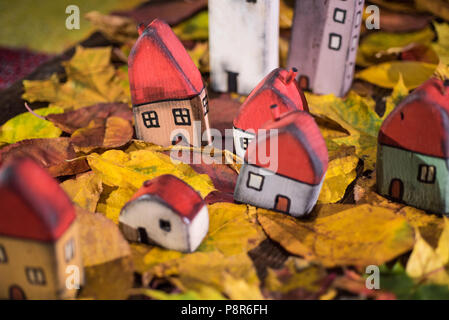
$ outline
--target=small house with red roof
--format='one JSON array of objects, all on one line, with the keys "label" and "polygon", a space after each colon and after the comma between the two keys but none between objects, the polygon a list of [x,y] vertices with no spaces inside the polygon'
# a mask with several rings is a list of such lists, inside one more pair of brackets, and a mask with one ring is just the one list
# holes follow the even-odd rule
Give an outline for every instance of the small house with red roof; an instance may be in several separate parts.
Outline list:
[{"label": "small house with red roof", "polygon": [[163,175],[148,181],[143,185],[121,211],[119,219],[120,228],[128,240],[143,243],[154,243],[166,248],[183,252],[194,252],[209,231],[209,218],[207,206],[199,194],[185,182],[172,175]]},{"label": "small house with red roof", "polygon": [[128,70],[137,138],[143,140],[163,146],[175,144],[181,140],[195,146],[199,146],[210,143],[211,139],[209,131],[208,113],[209,109],[207,91],[199,71],[182,44],[168,25],[163,21],[156,19],[145,28],[143,25],[139,26],[139,37],[131,50],[128,62]]},{"label": "small house with red roof", "polygon": [[[19,299],[50,299],[71,298],[75,297],[77,288],[83,281],[83,268],[75,209],[68,197],[53,178],[46,171],[33,161],[29,159],[22,159],[5,166],[0,174],[0,298]],[[69,288],[66,284],[67,276],[66,270],[68,266],[77,268],[74,280]]]},{"label": "small house with red roof", "polygon": [[233,126],[234,144],[237,155],[243,158],[249,143],[254,137],[257,130],[263,126],[268,121],[272,119],[272,114],[270,106],[277,105],[281,113],[296,110],[304,110],[308,111],[308,107],[306,99],[303,93],[299,88],[295,79],[298,71],[294,68],[290,70],[279,68],[269,73],[251,93],[242,105],[237,116],[233,122]]},{"label": "small house with red roof", "polygon": [[383,122],[378,136],[377,173],[377,188],[379,193],[394,200],[437,213],[449,213],[449,173],[449,82],[436,79],[430,79],[414,91],[391,112]]},{"label": "small house with red roof", "polygon": [[308,214],[313,208],[318,198],[328,165],[328,154],[325,142],[318,127],[313,118],[309,113],[302,111],[290,111],[281,115],[278,107],[273,105],[273,119],[266,123],[258,132],[255,138],[249,145],[239,175],[234,194],[234,199],[238,202],[246,203],[256,206],[289,214],[296,217]]}]

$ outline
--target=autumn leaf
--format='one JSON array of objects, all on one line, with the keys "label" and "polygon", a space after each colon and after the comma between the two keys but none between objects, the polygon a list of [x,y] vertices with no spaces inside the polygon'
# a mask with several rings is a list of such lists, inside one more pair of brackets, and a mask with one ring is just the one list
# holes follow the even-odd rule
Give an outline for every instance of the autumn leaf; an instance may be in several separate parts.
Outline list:
[{"label": "autumn leaf", "polygon": [[110,61],[111,57],[111,47],[87,49],[78,45],[74,57],[69,61],[64,63],[65,71],[68,78],[66,82],[61,82],[55,73],[48,80],[23,80],[25,92],[22,97],[29,102],[40,101],[45,101],[65,109],[75,109],[103,102],[129,102],[129,96],[127,92],[129,86],[127,83],[123,84],[117,75],[120,71],[116,71]]},{"label": "autumn leaf", "polygon": [[56,126],[65,132],[72,134],[78,129],[86,127],[94,120],[104,119],[104,120],[110,117],[119,117],[132,122],[133,118],[132,110],[130,108],[127,104],[119,103],[99,103],[94,105],[85,107],[74,111],[67,111],[61,114],[52,113],[50,112],[46,115],[46,119],[52,122]]},{"label": "autumn leaf", "polygon": [[208,11],[201,11],[201,12],[173,27],[173,30],[180,40],[208,40]]},{"label": "autumn leaf", "polygon": [[[61,136],[61,130],[50,122],[40,118],[28,112],[26,112],[12,118],[0,127],[0,142],[11,144],[20,141],[27,139],[46,138],[55,138]],[[54,114],[63,112],[63,109],[58,107],[50,107],[48,108],[43,108],[34,110],[35,113],[40,116],[45,116],[49,114]]]},{"label": "autumn leaf", "polygon": [[153,299],[162,300],[225,300],[225,297],[217,290],[208,286],[201,286],[197,291],[191,290],[186,291],[188,292],[182,293],[172,293],[170,294],[160,290],[145,289],[143,290],[137,290],[137,292],[145,295]]},{"label": "autumn leaf", "polygon": [[437,65],[423,62],[411,61],[391,61],[369,67],[357,73],[356,78],[361,79],[383,88],[393,88],[399,80],[401,74],[405,85],[408,89],[415,89],[431,77],[437,68]]},{"label": "autumn leaf", "polygon": [[87,160],[92,170],[98,174],[102,179],[104,184],[114,187],[120,187],[132,189],[135,191],[142,186],[145,181],[164,174],[172,174],[183,180],[199,192],[204,197],[209,193],[215,189],[210,179],[207,175],[201,175],[196,173],[189,165],[180,163],[177,164],[173,163],[170,157],[162,153],[146,150],[141,150],[133,151],[128,154],[119,150],[109,150],[100,155],[95,153],[87,156]]},{"label": "autumn leaf", "polygon": [[88,153],[97,148],[113,148],[120,147],[128,143],[132,139],[134,132],[132,123],[120,117],[113,116],[106,119],[95,119],[90,122],[87,127],[76,130],[71,136],[71,140],[77,151]]},{"label": "autumn leaf", "polygon": [[449,24],[447,23],[440,23],[434,22],[433,24],[437,33],[438,37],[438,41],[437,42],[433,44],[433,47],[437,53],[440,59],[441,63],[445,65],[449,65]]},{"label": "autumn leaf", "polygon": [[101,214],[88,212],[77,206],[77,217],[80,226],[79,230],[83,260],[83,264],[85,267],[98,265],[121,258],[131,255],[130,246],[123,236],[117,225],[116,225],[102,215]]},{"label": "autumn leaf", "polygon": [[88,171],[89,168],[84,158],[77,158],[73,145],[69,138],[60,138],[34,139],[21,141],[4,147],[0,149],[0,163],[4,163],[8,161],[14,161],[14,159],[21,157],[29,157],[34,160],[49,171],[49,172],[53,177],[71,175]]},{"label": "autumn leaf", "polygon": [[100,195],[103,190],[102,183],[101,179],[93,172],[88,172],[78,175],[76,178],[67,180],[62,183],[61,182],[61,186],[73,202],[82,208],[86,210],[91,212],[95,212]]},{"label": "autumn leaf", "polygon": [[273,240],[280,243],[286,250],[293,254],[303,256],[306,260],[321,262],[325,267],[345,266],[349,265],[362,266],[373,264],[379,265],[392,259],[411,249],[414,243],[414,237],[413,230],[404,218],[385,208],[372,206],[367,204],[358,206],[332,205],[318,206],[315,213],[316,217],[309,221],[302,221],[286,215],[258,208],[258,219],[268,236]]}]

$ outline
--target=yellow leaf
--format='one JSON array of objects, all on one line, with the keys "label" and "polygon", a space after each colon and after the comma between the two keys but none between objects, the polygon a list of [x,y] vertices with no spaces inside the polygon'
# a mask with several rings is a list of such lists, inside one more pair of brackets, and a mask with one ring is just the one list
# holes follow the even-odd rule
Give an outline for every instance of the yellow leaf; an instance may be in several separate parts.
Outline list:
[{"label": "yellow leaf", "polygon": [[437,68],[437,65],[414,61],[392,61],[369,67],[357,73],[356,78],[361,79],[383,88],[394,88],[402,74],[405,86],[409,89],[414,89],[430,78]]},{"label": "yellow leaf", "polygon": [[402,75],[400,75],[399,79],[396,85],[394,86],[392,94],[386,99],[386,109],[384,114],[381,119],[385,119],[394,109],[409,93],[409,91],[405,85],[403,79]]},{"label": "yellow leaf", "polygon": [[357,175],[356,168],[359,161],[358,157],[351,155],[331,160],[328,167],[323,184],[320,195],[318,199],[318,203],[334,203],[338,201],[343,197],[348,186],[350,184],[354,181]]},{"label": "yellow leaf", "polygon": [[433,44],[433,47],[437,53],[439,57],[442,64],[446,66],[449,65],[449,24],[447,23],[440,23],[434,22],[433,24],[438,35],[438,40],[437,42]]},{"label": "yellow leaf", "polygon": [[187,20],[182,22],[173,28],[174,33],[178,36],[179,39],[184,40],[208,40],[208,11],[206,10],[195,15]]},{"label": "yellow leaf", "polygon": [[[0,127],[0,142],[11,144],[25,139],[48,138],[55,138],[60,136],[62,132],[60,129],[55,126],[49,121],[41,119],[30,113],[26,112],[12,118]],[[63,109],[59,107],[49,107],[35,110],[33,111],[39,115],[44,116],[49,114],[62,113]]]},{"label": "yellow leaf", "polygon": [[102,179],[104,184],[109,186],[127,188],[135,191],[142,186],[143,182],[164,174],[171,174],[183,180],[190,185],[204,197],[214,190],[213,184],[208,175],[196,173],[189,165],[181,163],[174,163],[170,157],[164,154],[147,150],[141,150],[133,151],[128,154],[119,150],[109,150],[100,155],[94,153],[87,156],[88,162],[93,171],[97,173]]},{"label": "yellow leaf", "polygon": [[70,61],[64,63],[65,70],[67,75],[67,81],[63,83],[59,80],[57,75],[53,74],[48,80],[38,80],[34,81],[28,80],[23,81],[25,92],[22,97],[30,102],[39,101],[45,101],[66,109],[76,109],[102,102],[129,102],[129,97],[126,88],[122,83],[110,61],[111,57],[111,48],[109,47],[88,49],[78,46],[74,56]]},{"label": "yellow leaf", "polygon": [[412,248],[414,241],[413,230],[404,218],[385,208],[365,204],[357,206],[339,205],[324,205],[315,209],[316,217],[310,221],[301,221],[292,217],[266,210],[258,209],[258,219],[268,236],[273,240],[280,243],[286,250],[293,254],[302,256],[309,261],[317,261],[328,267],[353,265],[358,266],[364,266],[372,264],[380,265],[406,252]]},{"label": "yellow leaf", "polygon": [[292,2],[288,3],[284,0],[281,0],[280,3],[279,25],[280,29],[288,29],[292,27],[293,18],[294,12],[294,7],[290,5],[291,3]]},{"label": "yellow leaf", "polygon": [[98,265],[130,255],[131,251],[128,243],[124,238],[116,225],[102,215],[85,211],[84,209],[77,207],[77,216],[80,226],[79,230],[82,250],[83,263],[85,267],[90,266]]},{"label": "yellow leaf", "polygon": [[229,274],[225,274],[224,279],[224,286],[223,291],[230,299],[235,300],[262,300],[264,299],[260,291],[259,284],[257,283],[251,283],[253,284],[248,283],[246,279],[242,278],[235,278]]},{"label": "yellow leaf", "polygon": [[61,186],[73,202],[80,206],[82,208],[87,210],[91,212],[95,212],[100,195],[103,190],[102,182],[98,175],[93,172],[90,172],[79,175],[74,179],[67,180],[62,183]]},{"label": "yellow leaf", "polygon": [[129,200],[134,194],[136,190],[128,188],[117,188],[104,197],[102,197],[104,201],[99,201],[97,208],[97,212],[104,214],[104,215],[118,225],[120,212],[123,207]]}]

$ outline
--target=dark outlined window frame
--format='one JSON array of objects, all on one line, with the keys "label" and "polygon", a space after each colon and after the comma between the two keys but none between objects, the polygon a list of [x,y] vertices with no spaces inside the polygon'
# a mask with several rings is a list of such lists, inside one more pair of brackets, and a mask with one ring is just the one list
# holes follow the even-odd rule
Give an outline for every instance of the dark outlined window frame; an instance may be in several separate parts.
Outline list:
[{"label": "dark outlined window frame", "polygon": [[156,128],[160,127],[158,116],[157,112],[151,110],[149,111],[142,112],[142,119],[145,127],[148,128]]},{"label": "dark outlined window frame", "polygon": [[[43,269],[39,267],[26,267],[25,270],[26,276],[29,283],[33,285],[46,285],[46,279],[45,274]],[[38,276],[41,275],[41,277]]]},{"label": "dark outlined window frame", "polygon": [[[344,24],[346,21],[346,17],[347,11],[343,9],[339,8],[335,8],[334,12],[333,19],[334,22]],[[339,13],[343,13],[343,20],[338,20],[337,18],[337,14]]]},{"label": "dark outlined window frame", "polygon": [[176,108],[172,109],[172,111],[173,116],[175,125],[186,126],[190,126],[191,124],[190,110],[187,108]]},{"label": "dark outlined window frame", "polygon": [[[330,50],[339,51],[340,51],[342,44],[342,36],[340,34],[334,33],[330,33],[329,36],[329,40],[328,47]],[[335,36],[336,37],[339,39],[339,44],[338,48],[332,47],[332,40]]]},{"label": "dark outlined window frame", "polygon": [[436,180],[436,175],[437,173],[436,166],[432,165],[421,164],[419,167],[418,174],[418,181],[422,183],[430,184],[434,184]]},{"label": "dark outlined window frame", "polygon": [[0,264],[4,264],[8,263],[8,257],[5,249],[3,245],[0,244]]},{"label": "dark outlined window frame", "polygon": [[[251,189],[258,191],[262,191],[263,189],[264,182],[265,176],[255,173],[251,171],[249,173],[248,171],[247,186],[250,190]],[[250,183],[252,176],[256,176],[257,178],[261,178],[260,186],[258,188],[254,186]]]}]

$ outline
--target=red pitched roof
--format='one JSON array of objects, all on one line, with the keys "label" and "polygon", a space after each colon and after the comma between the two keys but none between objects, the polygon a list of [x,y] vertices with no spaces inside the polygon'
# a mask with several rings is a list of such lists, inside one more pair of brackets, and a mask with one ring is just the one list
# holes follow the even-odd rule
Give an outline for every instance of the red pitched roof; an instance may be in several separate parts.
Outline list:
[{"label": "red pitched roof", "polygon": [[251,93],[241,107],[237,116],[234,120],[234,127],[244,130],[252,129],[256,130],[262,127],[263,124],[272,119],[270,108],[271,105],[276,104],[279,106],[281,113],[294,110],[304,110],[308,111],[308,107],[307,102],[295,79],[296,77],[296,70],[292,70],[288,71],[284,69],[279,68],[274,70],[261,81],[258,85]]},{"label": "red pitched roof", "polygon": [[449,87],[444,86],[444,82],[438,79],[430,79],[406,98],[400,105],[395,108],[385,120],[382,125],[379,133],[378,140],[380,144],[396,147],[435,157],[449,158]]},{"label": "red pitched roof", "polygon": [[[260,167],[269,169],[270,164],[264,158],[265,153],[271,162],[278,158],[278,168],[276,173],[298,181],[313,185],[320,184],[328,166],[328,151],[320,131],[312,116],[306,112],[300,111],[293,111],[283,114],[277,119],[272,120],[266,123],[262,128],[267,130],[278,129],[278,149],[275,155],[270,155],[270,150],[271,136],[267,133],[266,137],[259,135],[249,144],[245,157],[245,162]],[[260,153],[258,148],[262,148]]]},{"label": "red pitched roof", "polygon": [[128,62],[129,69],[128,70],[132,99],[132,103],[135,105],[165,100],[185,99],[193,97],[199,94],[204,87],[200,72],[179,40],[168,25],[163,21],[156,19],[144,29],[131,51]]},{"label": "red pitched roof", "polygon": [[76,216],[74,207],[65,193],[58,184],[46,171],[33,161],[29,159],[16,159],[9,165],[4,166],[0,174],[0,234],[13,237],[43,241],[50,242],[59,239],[73,222]]},{"label": "red pitched roof", "polygon": [[172,175],[162,175],[146,182],[144,184],[131,199],[129,202],[146,195],[154,196],[170,208],[182,218],[192,221],[205,204],[205,203],[199,194],[191,187],[187,183]]}]

